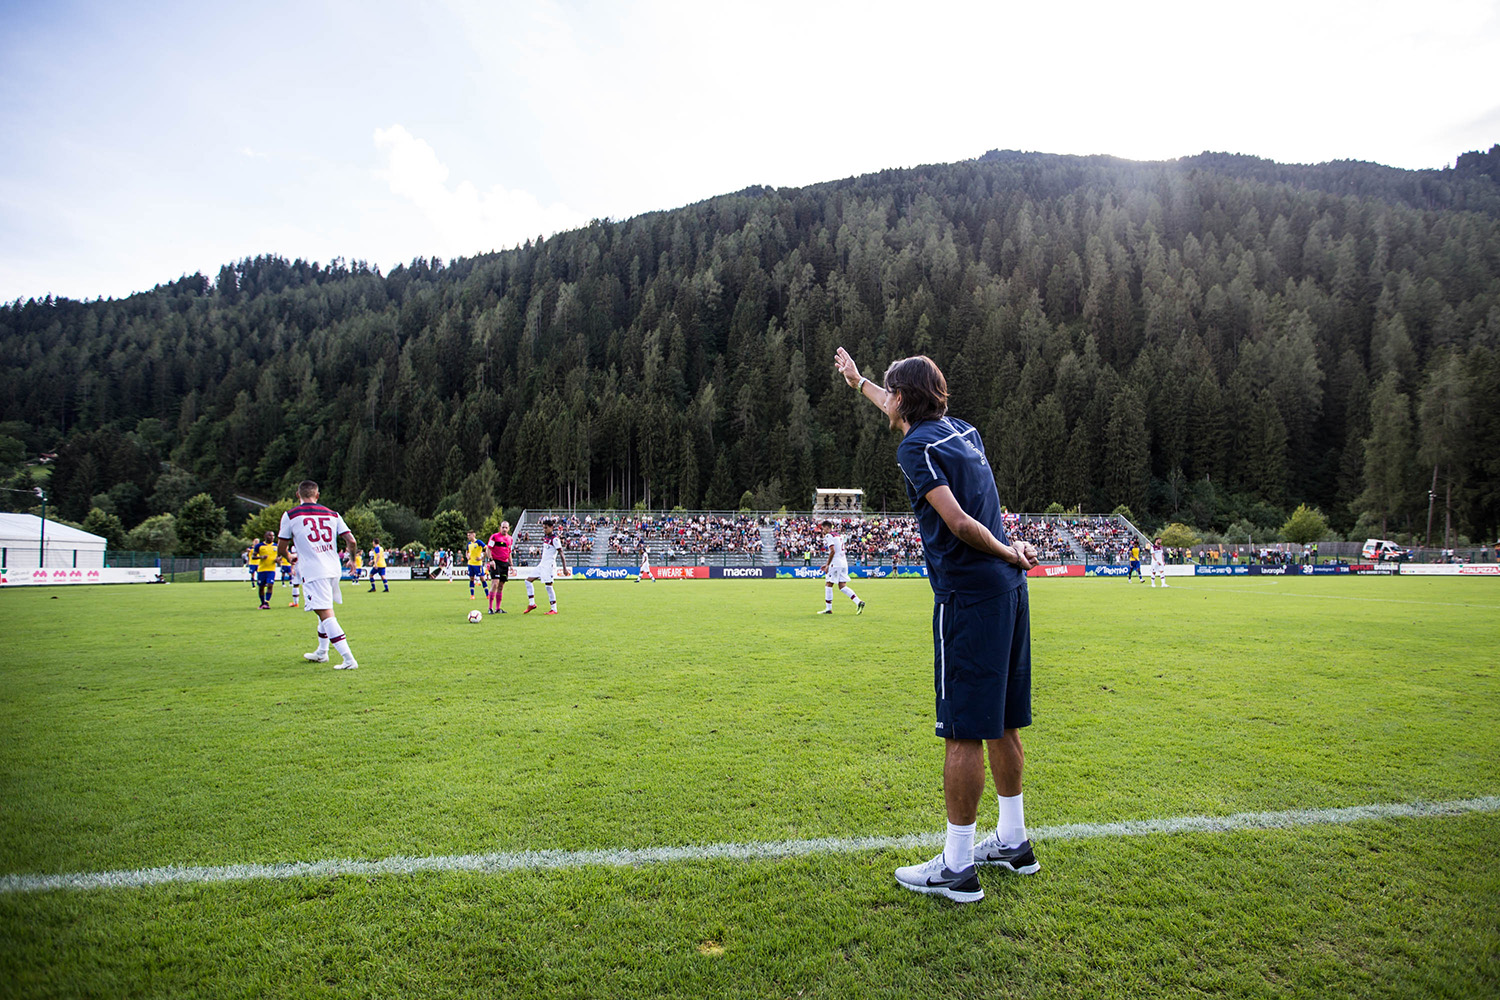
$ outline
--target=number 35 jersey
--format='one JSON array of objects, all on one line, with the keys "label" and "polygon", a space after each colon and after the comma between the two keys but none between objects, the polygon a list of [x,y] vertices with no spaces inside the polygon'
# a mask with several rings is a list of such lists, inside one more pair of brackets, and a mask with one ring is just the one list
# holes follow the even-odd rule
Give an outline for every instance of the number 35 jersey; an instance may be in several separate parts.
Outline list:
[{"label": "number 35 jersey", "polygon": [[304,580],[337,579],[343,570],[338,555],[339,538],[349,530],[341,516],[333,510],[316,503],[300,503],[282,515],[278,536],[283,539],[291,539],[298,553],[300,573]]}]

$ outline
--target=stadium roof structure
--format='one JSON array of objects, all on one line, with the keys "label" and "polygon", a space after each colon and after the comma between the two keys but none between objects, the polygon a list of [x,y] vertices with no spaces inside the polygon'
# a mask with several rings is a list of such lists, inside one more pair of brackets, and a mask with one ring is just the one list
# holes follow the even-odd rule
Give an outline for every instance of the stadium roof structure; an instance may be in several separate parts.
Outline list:
[{"label": "stadium roof structure", "polygon": [[856,488],[815,488],[814,512],[834,511],[851,512],[862,512],[864,490]]}]

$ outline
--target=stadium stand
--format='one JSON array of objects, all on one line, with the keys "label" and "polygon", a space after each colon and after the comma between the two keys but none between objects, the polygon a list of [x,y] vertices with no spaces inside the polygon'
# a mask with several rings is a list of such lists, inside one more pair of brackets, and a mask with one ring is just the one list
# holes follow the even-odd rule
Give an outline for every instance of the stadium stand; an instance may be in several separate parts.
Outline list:
[{"label": "stadium stand", "polygon": [[[580,514],[563,511],[524,511],[515,535],[522,563],[539,555],[542,518],[551,516],[560,522],[567,553],[581,565],[636,566],[644,545],[654,564],[762,565],[820,563],[824,557],[821,521],[831,516],[826,513],[794,513],[689,511]],[[1125,518],[1115,515],[1004,513],[1007,533],[1035,544],[1045,563],[1126,561],[1131,543],[1149,544],[1149,540]],[[846,538],[850,563],[920,563],[924,555],[915,516],[846,513],[831,515]]]}]

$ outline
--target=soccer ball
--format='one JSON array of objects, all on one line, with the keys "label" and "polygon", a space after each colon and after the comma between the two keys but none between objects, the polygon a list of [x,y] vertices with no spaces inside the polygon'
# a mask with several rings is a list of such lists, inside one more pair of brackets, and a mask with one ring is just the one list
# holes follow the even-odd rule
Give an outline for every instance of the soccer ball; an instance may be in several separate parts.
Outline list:
[{"label": "soccer ball", "polygon": [[472,624],[476,624],[481,622],[483,618],[482,614],[478,609],[469,611],[467,618],[468,622]]}]

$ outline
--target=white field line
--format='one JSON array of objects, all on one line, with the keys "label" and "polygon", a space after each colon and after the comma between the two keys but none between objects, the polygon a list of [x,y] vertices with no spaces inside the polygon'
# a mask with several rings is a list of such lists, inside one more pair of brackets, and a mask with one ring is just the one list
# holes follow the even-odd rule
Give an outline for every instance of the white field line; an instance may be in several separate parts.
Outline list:
[{"label": "white field line", "polygon": [[[931,832],[901,836],[834,838],[651,848],[574,851],[553,850],[422,857],[397,856],[374,861],[334,860],[272,864],[242,864],[212,867],[169,867],[89,873],[0,876],[0,894],[68,889],[135,888],[175,883],[189,884],[357,875],[402,875],[429,871],[503,873],[599,866],[613,867],[722,859],[743,861],[823,854],[849,854],[869,851],[931,849],[942,844],[942,834]],[[1187,833],[1214,833],[1291,828],[1401,818],[1418,818],[1500,812],[1500,795],[1441,802],[1418,802],[1211,816],[1190,816],[1105,823],[1082,823],[1032,829],[1031,837],[1038,842]]]},{"label": "white field line", "polygon": [[1500,605],[1483,603],[1419,601],[1415,600],[1365,597],[1272,590],[1266,590],[1262,588],[1277,587],[1278,583],[1265,583],[1254,585],[1233,587],[1221,586],[1202,587],[1182,584],[1172,585],[1171,589],[1191,589],[1209,593],[1240,591],[1263,592],[1270,596],[1293,597],[1420,605],[1493,609],[1500,609]]}]

